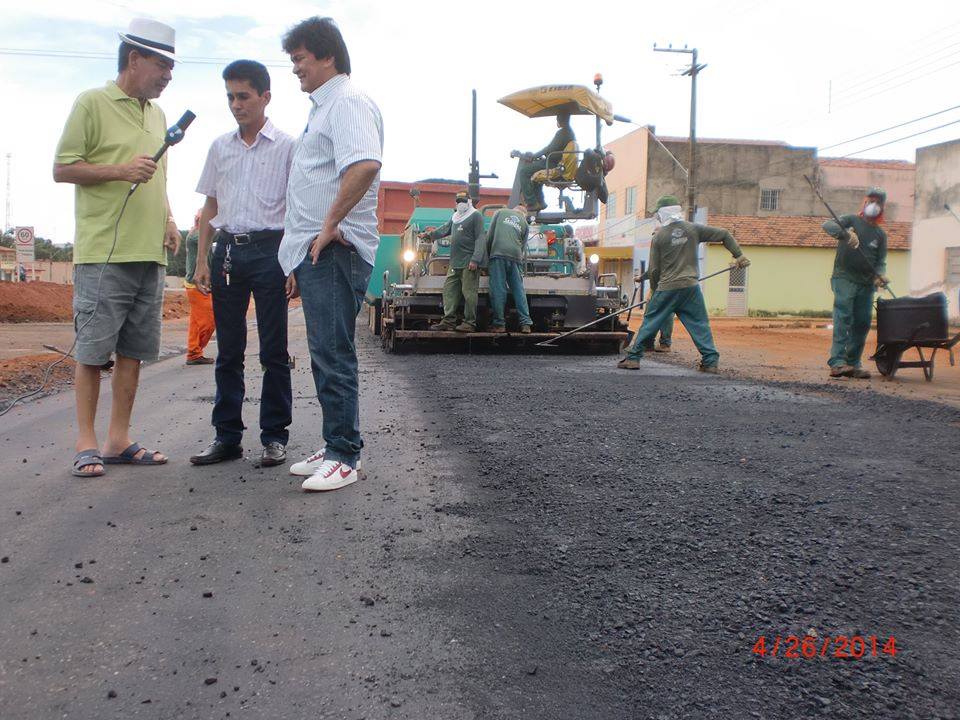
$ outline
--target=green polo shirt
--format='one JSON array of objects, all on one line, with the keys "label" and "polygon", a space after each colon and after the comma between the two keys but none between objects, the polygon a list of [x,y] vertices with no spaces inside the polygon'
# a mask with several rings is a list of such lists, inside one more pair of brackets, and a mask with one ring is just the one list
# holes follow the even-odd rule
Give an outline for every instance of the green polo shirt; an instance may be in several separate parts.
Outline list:
[{"label": "green polo shirt", "polygon": [[502,258],[518,262],[523,261],[523,248],[527,240],[529,231],[528,224],[523,214],[511,209],[502,209],[497,211],[486,234],[485,244],[488,258]]},{"label": "green polo shirt", "polygon": [[[112,80],[103,87],[84,92],[78,97],[66,122],[56,153],[56,164],[72,164],[79,161],[97,165],[127,163],[137,155],[153,155],[162,145],[166,130],[164,111],[148,100],[142,108],[138,100],[127,95]],[[120,223],[116,247],[111,258],[112,263],[150,261],[166,265],[163,241],[168,212],[166,190],[166,160],[164,156],[152,179],[139,187],[129,200]],[[75,185],[75,229],[74,264],[105,263],[114,239],[114,227],[130,185],[127,181],[112,181],[93,185]]]}]

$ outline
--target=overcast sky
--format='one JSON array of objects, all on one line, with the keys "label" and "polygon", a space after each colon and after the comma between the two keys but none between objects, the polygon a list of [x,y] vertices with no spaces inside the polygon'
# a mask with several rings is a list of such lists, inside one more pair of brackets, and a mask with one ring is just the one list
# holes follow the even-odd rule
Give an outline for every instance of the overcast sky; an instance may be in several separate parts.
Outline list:
[{"label": "overcast sky", "polygon": [[[327,2],[219,0],[34,0],[5,6],[0,23],[0,77],[6,101],[0,117],[0,181],[5,183],[8,153],[12,153],[12,224],[36,226],[37,234],[65,243],[73,238],[73,187],[51,181],[52,160],[63,123],[77,93],[115,78],[118,34],[135,15],[151,16],[176,27],[179,62],[160,103],[172,123],[188,108],[198,114],[184,141],[170,151],[169,195],[178,222],[186,228],[203,199],[193,192],[209,145],[216,136],[235,128],[227,107],[220,73],[227,62],[245,56],[268,64],[273,80],[273,101],[268,111],[275,124],[293,135],[302,130],[309,107],[279,43],[287,27],[315,13],[336,18],[351,53],[354,82],[367,91],[383,111],[386,139],[383,179],[466,178],[470,148],[470,89],[477,88],[479,99],[479,156],[482,172],[497,172],[502,180],[484,182],[509,186],[515,169],[509,151],[543,146],[555,129],[551,119],[529,120],[495,102],[514,90],[549,83],[590,83],[595,71],[604,73],[603,93],[620,113],[640,124],[654,124],[661,135],[687,135],[689,118],[689,79],[678,75],[688,56],[652,52],[653,43],[696,46],[706,67],[700,77],[698,133],[702,137],[782,140],[795,145],[824,147],[960,104],[960,4],[954,0],[867,3],[761,0],[691,0],[685,3],[595,2]],[[878,149],[855,156],[914,160],[915,148],[960,137],[960,108],[884,134],[824,151],[822,155],[844,155],[946,123],[958,124]],[[592,120],[575,117],[573,125],[582,143],[592,137]],[[96,54],[106,57],[48,57],[11,51]],[[607,141],[636,128],[620,123],[603,131]]]}]

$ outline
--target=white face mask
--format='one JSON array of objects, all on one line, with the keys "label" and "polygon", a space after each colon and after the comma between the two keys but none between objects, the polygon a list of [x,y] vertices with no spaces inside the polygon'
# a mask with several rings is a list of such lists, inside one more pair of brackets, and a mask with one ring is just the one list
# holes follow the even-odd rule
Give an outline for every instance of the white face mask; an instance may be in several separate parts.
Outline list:
[{"label": "white face mask", "polygon": [[458,202],[456,203],[456,207],[457,211],[461,213],[465,211],[467,207],[467,203],[465,201],[463,202]]},{"label": "white face mask", "polygon": [[875,202],[871,202],[866,205],[864,209],[864,215],[869,218],[874,218],[878,217],[881,213],[882,209],[880,205]]},{"label": "white face mask", "polygon": [[681,206],[677,205],[675,206],[667,206],[659,209],[656,214],[657,219],[661,226],[682,219],[682,210]]}]

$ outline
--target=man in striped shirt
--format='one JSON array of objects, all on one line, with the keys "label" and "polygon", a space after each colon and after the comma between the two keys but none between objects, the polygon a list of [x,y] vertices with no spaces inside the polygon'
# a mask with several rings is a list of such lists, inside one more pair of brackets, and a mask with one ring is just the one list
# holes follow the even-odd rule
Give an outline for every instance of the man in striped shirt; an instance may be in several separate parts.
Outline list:
[{"label": "man in striped shirt", "polygon": [[333,490],[356,482],[363,443],[359,428],[358,364],[354,342],[356,317],[363,302],[379,242],[376,213],[383,143],[383,123],[378,107],[350,82],[350,57],[338,27],[331,18],[311,17],[291,29],[283,39],[283,50],[289,54],[302,91],[310,94],[311,106],[308,121],[298,144],[288,184],[284,236],[279,255],[283,271],[295,278],[301,294],[314,380],[322,410],[324,447],[290,468],[293,474],[308,476],[301,487],[309,491]]},{"label": "man in striped shirt", "polygon": [[[202,292],[212,292],[218,349],[215,369],[216,397],[211,420],[216,430],[215,440],[206,450],[189,458],[194,465],[205,465],[242,457],[242,407],[245,394],[244,363],[247,334],[247,314],[251,293],[255,301],[260,363],[264,370],[260,407],[261,466],[284,464],[292,411],[291,381],[287,345],[287,301],[296,291],[294,280],[287,280],[277,258],[282,236],[286,186],[295,145],[293,138],[274,127],[264,113],[271,97],[269,72],[261,63],[240,59],[223,70],[228,102],[239,128],[216,139],[211,147],[196,191],[206,196],[200,222],[200,236],[194,282]],[[217,232],[217,245],[210,268],[207,259],[213,227]]]}]

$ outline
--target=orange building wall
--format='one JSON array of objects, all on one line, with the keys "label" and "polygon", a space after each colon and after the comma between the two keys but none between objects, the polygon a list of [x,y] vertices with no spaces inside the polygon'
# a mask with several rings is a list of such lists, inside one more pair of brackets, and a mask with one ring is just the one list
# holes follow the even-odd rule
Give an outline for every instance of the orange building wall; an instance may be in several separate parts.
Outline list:
[{"label": "orange building wall", "polygon": [[[411,189],[415,188],[421,192],[417,202],[420,207],[436,207],[453,209],[456,193],[466,190],[466,184],[383,181],[380,185],[378,196],[378,230],[381,235],[398,235],[402,233],[415,207],[414,199],[410,194]],[[511,192],[510,188],[481,188],[478,206],[493,204],[507,205]]]},{"label": "orange building wall", "polygon": [[649,203],[646,197],[648,164],[647,159],[649,134],[646,128],[640,128],[618,139],[604,143],[606,149],[614,154],[616,167],[605,177],[609,193],[616,193],[616,216],[608,216],[606,206],[601,206],[600,223],[600,245],[605,244],[608,238],[607,226],[612,226],[609,234],[619,237],[630,233],[633,223],[625,219],[626,188],[636,187],[636,205],[633,215],[642,219]]}]

